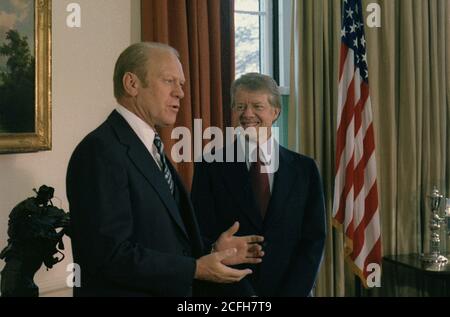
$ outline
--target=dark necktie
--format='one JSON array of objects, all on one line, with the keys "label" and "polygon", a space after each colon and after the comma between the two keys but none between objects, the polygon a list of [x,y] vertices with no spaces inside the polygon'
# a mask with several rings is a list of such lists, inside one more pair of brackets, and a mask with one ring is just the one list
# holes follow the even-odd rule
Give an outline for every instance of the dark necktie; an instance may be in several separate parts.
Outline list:
[{"label": "dark necktie", "polygon": [[155,137],[153,142],[160,156],[161,166],[164,177],[167,182],[169,186],[170,191],[173,196],[174,190],[174,182],[170,171],[168,167],[164,153],[164,146],[161,140],[159,135],[155,132]]},{"label": "dark necktie", "polygon": [[262,164],[258,155],[257,161],[251,163],[249,174],[250,174],[250,180],[253,192],[255,196],[256,202],[263,220],[267,211],[269,201],[271,196],[270,189],[268,174],[261,171]]}]

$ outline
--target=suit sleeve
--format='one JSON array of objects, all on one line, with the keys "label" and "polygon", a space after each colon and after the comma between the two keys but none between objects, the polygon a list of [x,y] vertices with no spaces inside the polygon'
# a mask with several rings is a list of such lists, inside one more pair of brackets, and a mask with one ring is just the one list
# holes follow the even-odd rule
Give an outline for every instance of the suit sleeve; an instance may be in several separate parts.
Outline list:
[{"label": "suit sleeve", "polygon": [[100,141],[91,139],[82,143],[74,153],[69,164],[67,176],[67,194],[70,205],[72,229],[72,241],[74,253],[80,261],[81,270],[123,287],[139,289],[160,296],[183,296],[189,293],[192,286],[196,263],[195,259],[161,252],[147,248],[133,241],[133,213],[130,196],[130,190],[123,156],[117,155],[117,149],[111,149],[111,145],[107,145]]},{"label": "suit sleeve", "polygon": [[202,239],[205,247],[205,253],[209,253],[211,249],[212,244],[217,240],[219,236],[216,216],[214,210],[214,199],[209,178],[208,165],[204,163],[195,163],[194,170],[194,174],[191,192],[191,198],[196,216],[198,222],[201,230]]},{"label": "suit sleeve", "polygon": [[325,208],[323,191],[320,176],[315,162],[311,159],[310,164],[310,180],[307,201],[305,208],[305,213],[301,230],[301,236],[293,260],[291,261],[290,268],[284,278],[280,296],[310,296],[313,289],[323,256],[326,236]]},{"label": "suit sleeve", "polygon": [[[214,194],[213,188],[214,184],[211,180],[210,165],[203,162],[195,164],[194,176],[192,185],[191,196],[194,208],[201,231],[205,246],[210,247],[218,238],[222,232],[224,225],[220,223],[220,216],[216,213]],[[248,280],[245,278],[238,282],[231,284],[221,284],[205,282],[202,283],[202,290],[200,291],[202,296],[254,296],[256,293]]]}]

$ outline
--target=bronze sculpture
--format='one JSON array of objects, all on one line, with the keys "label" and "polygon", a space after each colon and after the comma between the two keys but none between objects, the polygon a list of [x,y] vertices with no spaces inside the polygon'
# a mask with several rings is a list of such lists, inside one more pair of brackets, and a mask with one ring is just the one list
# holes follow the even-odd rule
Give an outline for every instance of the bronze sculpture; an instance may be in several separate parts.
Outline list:
[{"label": "bronze sculpture", "polygon": [[[8,225],[8,245],[4,248],[0,254],[0,259],[4,259],[6,264],[1,273],[1,282],[0,289],[2,297],[35,297],[39,296],[39,290],[33,280],[35,274],[43,263],[48,269],[64,259],[64,254],[59,250],[65,250],[62,239],[65,234],[70,235],[68,232],[69,228],[70,216],[61,209],[53,206],[51,199],[53,198],[54,188],[43,185],[36,192],[37,196],[28,198],[17,205],[10,213]],[[62,258],[54,257],[56,253],[62,254]]]}]

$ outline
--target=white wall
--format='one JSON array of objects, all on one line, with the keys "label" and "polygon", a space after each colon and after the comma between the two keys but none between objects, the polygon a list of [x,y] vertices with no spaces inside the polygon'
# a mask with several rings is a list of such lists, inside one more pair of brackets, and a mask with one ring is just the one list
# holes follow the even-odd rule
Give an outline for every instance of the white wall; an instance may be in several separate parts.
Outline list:
[{"label": "white wall", "polygon": [[[112,74],[115,61],[122,50],[130,44],[140,40],[140,0],[79,0],[75,1],[61,0],[54,0],[52,9],[53,85],[52,94],[53,134],[53,143],[52,150],[38,153],[0,155],[0,248],[6,247],[8,214],[18,202],[33,195],[32,189],[46,184],[55,188],[55,195],[60,201],[54,199],[54,203],[69,212],[65,189],[65,177],[68,161],[75,146],[86,134],[100,124],[112,110],[115,104],[112,88]],[[66,265],[72,261],[70,240],[65,239],[66,259],[47,272],[43,266],[35,277],[35,282],[40,288],[42,295],[65,286],[66,272]],[[81,28],[67,28],[66,23],[66,6],[72,2],[77,2],[81,7]],[[0,271],[5,263],[0,260]]]}]

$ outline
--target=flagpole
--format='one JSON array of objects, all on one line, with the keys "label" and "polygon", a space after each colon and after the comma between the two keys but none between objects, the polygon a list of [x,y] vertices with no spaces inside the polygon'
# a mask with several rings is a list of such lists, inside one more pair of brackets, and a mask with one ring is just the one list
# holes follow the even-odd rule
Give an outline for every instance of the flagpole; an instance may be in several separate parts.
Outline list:
[{"label": "flagpole", "polygon": [[354,285],[355,287],[355,297],[362,297],[361,281],[359,277],[360,276],[355,275],[354,277],[355,281]]},{"label": "flagpole", "polygon": [[370,262],[381,266],[382,257],[381,248],[381,232],[377,183],[375,144],[375,137],[369,88],[366,42],[364,31],[364,21],[362,4],[361,0],[343,0],[342,7],[341,50],[340,55],[336,142],[336,165],[333,207],[333,225],[343,229],[345,237],[346,250],[344,254],[349,260],[352,270],[356,274],[354,284],[354,293],[355,297],[362,297],[366,292],[362,290],[366,285],[364,274],[369,271],[367,267]]}]

